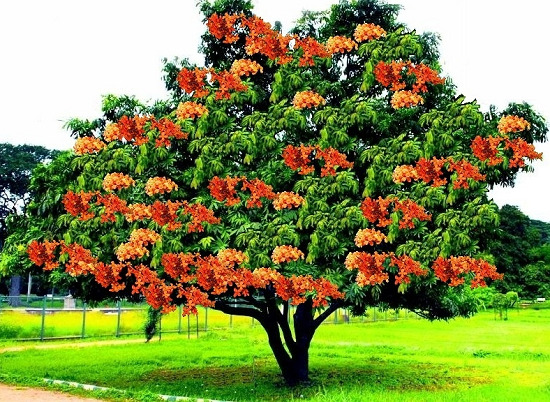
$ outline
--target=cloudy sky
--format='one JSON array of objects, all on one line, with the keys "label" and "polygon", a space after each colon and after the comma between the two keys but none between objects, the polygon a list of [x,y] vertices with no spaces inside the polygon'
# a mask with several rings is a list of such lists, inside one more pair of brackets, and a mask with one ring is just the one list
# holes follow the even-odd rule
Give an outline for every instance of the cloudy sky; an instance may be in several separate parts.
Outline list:
[{"label": "cloudy sky", "polygon": [[[50,148],[69,149],[73,141],[62,127],[70,117],[95,118],[100,114],[101,96],[109,93],[135,95],[142,100],[161,98],[165,94],[161,78],[162,58],[187,57],[196,62],[202,62],[197,49],[203,29],[195,0],[158,0],[154,2],[141,0],[20,0],[1,3],[0,8],[0,112],[0,142],[37,144]],[[477,99],[485,110],[491,103],[503,109],[510,101],[531,103],[549,121],[550,115],[549,83],[545,76],[547,44],[547,5],[544,1],[478,0],[443,1],[437,0],[394,0],[404,8],[399,19],[418,31],[432,31],[440,34],[444,74],[449,76],[468,100]],[[491,195],[499,205],[508,204],[516,205],[532,218],[550,222],[547,180],[550,170],[550,156],[544,161],[535,163],[535,173],[520,175],[516,187],[494,190]],[[280,20],[287,29],[300,15],[302,10],[324,10],[337,0],[254,0],[256,14],[271,22]],[[540,144],[537,149],[550,154],[550,144]]]}]

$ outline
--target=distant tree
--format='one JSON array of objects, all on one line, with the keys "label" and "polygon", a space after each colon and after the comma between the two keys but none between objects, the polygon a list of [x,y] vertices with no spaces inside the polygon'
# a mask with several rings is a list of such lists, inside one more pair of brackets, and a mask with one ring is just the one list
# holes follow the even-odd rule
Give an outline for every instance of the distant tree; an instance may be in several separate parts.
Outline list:
[{"label": "distant tree", "polygon": [[[52,159],[58,152],[41,146],[25,145],[14,145],[7,143],[0,143],[0,250],[1,250],[8,234],[8,224],[7,219],[10,214],[14,215],[13,220],[17,219],[15,216],[21,214],[30,199],[31,195],[29,188],[29,184],[32,170],[39,164]],[[13,275],[10,282],[9,291],[10,296],[18,296],[20,293],[21,281],[21,275]]]},{"label": "distant tree", "polygon": [[499,210],[500,225],[491,236],[487,236],[487,245],[490,252],[494,257],[495,264],[500,272],[504,274],[503,279],[495,282],[494,287],[499,291],[505,293],[511,291],[517,292],[521,298],[532,298],[536,297],[544,292],[545,282],[541,280],[544,275],[544,271],[537,275],[535,267],[541,268],[546,264],[550,264],[550,247],[544,241],[549,225],[543,222],[532,220],[515,206],[505,205]]},{"label": "distant tree", "polygon": [[[309,380],[309,347],[316,330],[337,308],[348,308],[355,314],[364,314],[368,305],[410,309],[433,320],[474,314],[476,300],[461,288],[481,285],[500,276],[479,246],[498,221],[496,205],[487,199],[489,184],[515,177],[518,171],[528,169],[527,161],[540,158],[531,142],[545,138],[546,129],[525,119],[532,110],[519,108],[517,114],[483,115],[475,102],[466,102],[439,74],[437,61],[425,38],[402,26],[393,26],[393,13],[384,27],[371,22],[380,3],[374,1],[341,2],[324,15],[314,15],[312,32],[284,35],[251,13],[248,1],[223,1],[201,3],[209,30],[206,39],[219,42],[205,47],[210,53],[206,67],[183,66],[174,77],[174,64],[165,68],[167,87],[180,86],[167,100],[148,107],[130,105],[123,116],[112,111],[122,104],[112,97],[99,120],[106,126],[91,124],[79,133],[69,165],[76,177],[66,174],[54,191],[37,193],[35,214],[44,213],[53,229],[37,235],[27,248],[31,260],[55,276],[66,275],[76,281],[95,281],[104,289],[87,293],[87,297],[144,298],[153,308],[168,312],[183,304],[184,314],[196,313],[197,306],[208,306],[225,313],[253,317],[265,329],[270,347],[288,385]],[[63,212],[53,200],[62,194]]]}]

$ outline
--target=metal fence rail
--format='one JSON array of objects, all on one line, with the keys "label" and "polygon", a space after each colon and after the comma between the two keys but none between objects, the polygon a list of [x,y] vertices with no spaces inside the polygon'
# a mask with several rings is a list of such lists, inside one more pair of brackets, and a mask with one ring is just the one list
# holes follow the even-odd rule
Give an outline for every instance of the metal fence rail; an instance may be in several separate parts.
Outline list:
[{"label": "metal fence rail", "polygon": [[[0,295],[0,339],[25,340],[39,340],[102,337],[117,337],[144,333],[143,328],[146,320],[147,304],[134,304],[120,301],[114,304],[104,304],[92,308],[80,300],[69,297],[60,297],[51,295],[41,296],[24,296],[12,297]],[[196,316],[182,317],[180,306],[175,312],[162,316],[157,333],[159,337],[163,334],[172,333],[187,334],[188,337],[199,336],[199,333],[218,329],[255,327],[256,323],[253,318],[229,315],[207,308],[199,308]],[[352,317],[347,310],[341,309],[333,313],[323,324],[369,323],[370,322],[418,318],[417,315],[406,310],[384,310],[376,308],[369,308],[364,317]]]}]

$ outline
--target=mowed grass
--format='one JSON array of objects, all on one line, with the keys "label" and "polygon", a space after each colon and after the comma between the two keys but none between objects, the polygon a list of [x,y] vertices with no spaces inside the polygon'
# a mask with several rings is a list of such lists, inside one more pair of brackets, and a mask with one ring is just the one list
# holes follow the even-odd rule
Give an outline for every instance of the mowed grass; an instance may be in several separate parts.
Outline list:
[{"label": "mowed grass", "polygon": [[57,349],[34,349],[34,344],[23,344],[29,348],[21,351],[8,351],[0,354],[0,372],[24,382],[45,377],[98,385],[133,391],[227,400],[406,401],[550,401],[550,310],[522,310],[509,312],[507,321],[495,320],[493,313],[481,313],[471,319],[458,319],[447,322],[431,322],[413,319],[333,325],[323,325],[316,334],[311,349],[310,362],[312,385],[291,389],[284,387],[262,330],[257,324],[201,333],[199,338],[187,339],[186,335],[171,334],[147,344],[139,343],[84,347],[73,344],[56,343]]}]

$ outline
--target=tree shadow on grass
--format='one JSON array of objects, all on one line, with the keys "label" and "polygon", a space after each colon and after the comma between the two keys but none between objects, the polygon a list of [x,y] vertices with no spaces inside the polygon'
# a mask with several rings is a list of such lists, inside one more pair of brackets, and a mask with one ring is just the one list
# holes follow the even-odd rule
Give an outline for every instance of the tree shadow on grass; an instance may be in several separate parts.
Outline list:
[{"label": "tree shadow on grass", "polygon": [[332,364],[329,360],[314,363],[311,368],[311,385],[287,388],[282,380],[278,368],[270,358],[256,359],[248,365],[217,366],[213,365],[207,367],[158,369],[148,373],[141,379],[148,388],[174,395],[229,400],[285,400],[320,397],[335,391],[342,393],[357,391],[359,388],[363,394],[383,392],[450,391],[490,383],[491,379],[487,375],[468,368],[398,360],[388,361],[374,357],[372,359],[357,361],[352,365],[343,363]]}]

